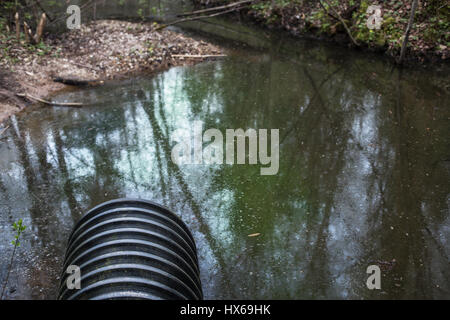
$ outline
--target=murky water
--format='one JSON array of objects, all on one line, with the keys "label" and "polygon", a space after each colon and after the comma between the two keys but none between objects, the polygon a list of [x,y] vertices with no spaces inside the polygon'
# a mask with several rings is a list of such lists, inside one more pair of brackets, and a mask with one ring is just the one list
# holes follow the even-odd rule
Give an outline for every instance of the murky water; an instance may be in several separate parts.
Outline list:
[{"label": "murky water", "polygon": [[[206,298],[280,299],[329,298],[450,298],[450,147],[450,97],[447,72],[427,69],[398,71],[381,58],[303,41],[273,39],[267,33],[252,30],[251,38],[259,50],[233,46],[225,59],[172,69],[156,76],[60,94],[53,99],[91,103],[82,109],[38,106],[10,121],[10,127],[0,138],[0,279],[5,279],[12,248],[12,223],[21,217],[28,227],[14,261],[7,298],[55,298],[67,237],[74,224],[86,210],[104,201],[120,197],[141,197],[161,203],[178,213],[192,230],[198,246],[202,280]],[[196,120],[204,121],[204,129],[216,128],[223,132],[230,128],[280,129],[280,167],[277,176],[260,176],[260,165],[177,165],[170,160],[174,142],[169,138],[176,129],[187,128]],[[374,263],[382,267],[382,290],[368,290],[366,268]],[[241,35],[249,36],[249,30],[241,28]]]}]

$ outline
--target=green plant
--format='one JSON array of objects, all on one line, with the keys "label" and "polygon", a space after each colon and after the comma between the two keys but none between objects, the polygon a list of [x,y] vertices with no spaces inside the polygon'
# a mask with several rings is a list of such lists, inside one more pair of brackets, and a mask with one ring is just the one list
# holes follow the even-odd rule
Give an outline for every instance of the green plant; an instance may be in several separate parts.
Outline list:
[{"label": "green plant", "polygon": [[16,250],[20,245],[20,238],[21,234],[25,231],[26,227],[23,223],[22,219],[17,220],[19,221],[13,223],[12,227],[15,232],[14,240],[11,241],[11,243],[14,247],[11,257],[10,262],[8,269],[6,278],[3,284],[2,292],[0,298],[0,300],[3,299],[4,294],[8,281],[12,265]]},{"label": "green plant", "polygon": [[20,219],[18,221],[13,223],[13,230],[17,232],[16,233],[13,241],[10,243],[16,247],[20,246],[20,242],[19,240],[20,236],[26,228],[26,227],[27,226],[23,225],[23,221],[24,220]]},{"label": "green plant", "polygon": [[143,20],[144,20],[145,17],[144,12],[142,8],[139,8],[137,11],[137,13],[140,19]]}]

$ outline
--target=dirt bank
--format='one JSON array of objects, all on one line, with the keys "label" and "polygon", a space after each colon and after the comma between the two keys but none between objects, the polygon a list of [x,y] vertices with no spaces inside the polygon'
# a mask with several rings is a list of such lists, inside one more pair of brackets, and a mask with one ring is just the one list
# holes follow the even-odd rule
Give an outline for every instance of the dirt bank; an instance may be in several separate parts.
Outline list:
[{"label": "dirt bank", "polygon": [[[381,52],[395,59],[399,58],[401,48],[411,11],[411,0],[382,1],[369,0],[284,1],[280,0],[255,0],[249,4],[242,5],[241,15],[258,24],[268,28],[281,29],[295,36],[316,38],[356,47],[350,37],[350,33],[360,49]],[[411,63],[441,62],[450,58],[450,2],[446,0],[419,0],[408,43],[405,60]],[[379,29],[370,29],[366,26],[370,15],[366,12],[371,5],[379,6],[381,10],[381,25]],[[242,0],[194,0],[198,6],[213,7],[234,2],[238,2]],[[345,22],[347,30],[341,20]]]},{"label": "dirt bank", "polygon": [[[206,55],[219,55],[223,52],[217,46],[176,33],[168,30],[154,31],[156,25],[108,20],[103,20],[84,25],[78,30],[74,30],[54,38],[48,38],[38,45],[29,45],[18,43],[14,36],[0,35],[0,90],[0,124],[11,115],[21,110],[33,101],[33,97],[44,99],[59,90],[66,88],[65,84],[54,82],[53,79],[59,77],[67,79],[109,81],[107,80],[121,79],[140,74],[147,74],[160,71],[172,66],[190,64],[210,58],[200,57]],[[27,94],[29,98],[21,98],[16,94]],[[196,55],[196,57],[183,57],[183,55],[189,56]],[[102,82],[93,82],[96,86]]]}]

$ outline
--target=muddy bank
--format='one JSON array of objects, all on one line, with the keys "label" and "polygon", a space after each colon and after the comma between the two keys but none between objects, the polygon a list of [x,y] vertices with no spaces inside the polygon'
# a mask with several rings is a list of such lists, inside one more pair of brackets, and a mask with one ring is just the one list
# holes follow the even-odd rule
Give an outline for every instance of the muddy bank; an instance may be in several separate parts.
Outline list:
[{"label": "muddy bank", "polygon": [[[156,24],[149,24],[135,23],[111,20],[102,20],[83,25],[80,30],[73,30],[54,38],[48,38],[38,45],[19,44],[13,36],[0,35],[3,49],[0,54],[0,123],[7,119],[10,115],[20,111],[36,98],[45,99],[51,94],[68,86],[61,83],[54,82],[54,78],[59,78],[84,81],[88,79],[90,85],[99,85],[105,81],[120,79],[138,75],[154,73],[175,66],[194,63],[215,57],[201,57],[207,55],[219,55],[223,53],[220,48],[201,40],[197,40],[172,31],[166,30],[154,31]],[[28,98],[17,97],[17,94],[26,94]]]}]

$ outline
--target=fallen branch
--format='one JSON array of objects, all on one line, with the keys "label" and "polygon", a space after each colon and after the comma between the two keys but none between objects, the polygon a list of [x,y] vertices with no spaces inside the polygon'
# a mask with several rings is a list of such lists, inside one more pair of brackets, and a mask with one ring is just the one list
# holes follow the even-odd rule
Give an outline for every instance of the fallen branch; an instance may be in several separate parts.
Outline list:
[{"label": "fallen branch", "polygon": [[48,105],[55,106],[63,106],[76,107],[80,107],[86,104],[81,103],[77,103],[61,102],[53,102],[41,99],[42,98],[35,97],[29,94],[16,94],[17,96],[26,98],[34,100]]},{"label": "fallen branch", "polygon": [[405,55],[410,32],[411,31],[414,20],[415,12],[418,4],[418,0],[413,0],[410,17],[409,20],[405,33],[402,45],[400,56],[398,62],[400,65],[403,61]]},{"label": "fallen branch", "polygon": [[200,14],[204,13],[211,12],[219,10],[226,9],[234,7],[253,2],[255,0],[243,0],[245,1],[241,1],[226,5],[216,7],[200,10],[190,12],[179,14],[178,13],[177,17],[182,17]]},{"label": "fallen branch", "polygon": [[240,7],[234,7],[231,9],[208,15],[199,16],[195,17],[181,19],[170,23],[161,25],[154,30],[157,31],[158,31],[172,25],[178,24],[179,23],[191,21],[198,20],[206,18],[209,18],[225,14],[242,9],[248,6],[244,6]]},{"label": "fallen branch", "polygon": [[9,128],[9,125],[3,129],[2,130],[1,132],[0,130],[0,138],[2,136],[5,131]]},{"label": "fallen branch", "polygon": [[10,101],[18,107],[21,108],[25,107],[25,105],[22,100],[17,97],[16,97],[15,93],[11,91],[0,87],[0,97],[3,97]]},{"label": "fallen branch", "polygon": [[[325,2],[328,6],[332,10],[334,14],[337,18],[343,25],[351,40],[355,46],[359,46],[359,45],[353,37],[350,30],[344,20],[338,12],[331,6],[327,0],[324,0]],[[327,12],[328,15],[328,10],[323,6],[322,1],[323,0],[318,0]]]},{"label": "fallen branch", "polygon": [[177,54],[173,54],[172,57],[187,58],[204,58],[221,57],[225,57],[227,56],[222,54],[218,54],[214,55],[215,54],[207,55],[189,55]]},{"label": "fallen branch", "polygon": [[322,7],[327,14],[327,15],[336,20],[339,21],[339,18],[335,16],[327,10],[327,9],[320,0],[319,3],[321,7]]},{"label": "fallen branch", "polygon": [[96,68],[86,65],[72,61],[69,62],[77,66],[93,70],[94,71],[99,72],[100,70]]}]

